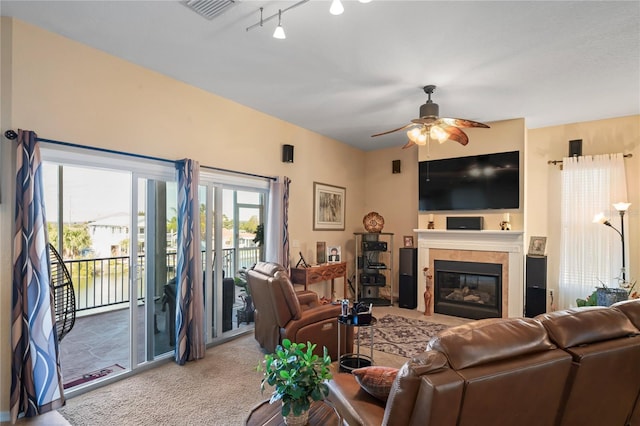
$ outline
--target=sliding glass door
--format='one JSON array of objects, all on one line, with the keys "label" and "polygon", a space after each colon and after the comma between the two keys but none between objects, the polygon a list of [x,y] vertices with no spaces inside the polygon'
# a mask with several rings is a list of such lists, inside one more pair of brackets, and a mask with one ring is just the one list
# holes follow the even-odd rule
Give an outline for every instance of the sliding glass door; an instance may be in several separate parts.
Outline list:
[{"label": "sliding glass door", "polygon": [[[161,168],[150,173],[134,168],[112,168],[99,164],[101,160],[86,156],[69,156],[60,161],[61,153],[44,150],[45,205],[47,216],[49,240],[59,251],[71,275],[76,295],[76,320],[73,330],[59,343],[64,388],[69,394],[164,356],[170,356],[174,346],[176,239],[176,186],[173,166]],[[126,166],[128,161],[119,161],[119,165]]]},{"label": "sliding glass door", "polygon": [[[42,152],[49,240],[60,252],[71,275],[77,297],[76,304],[77,319],[74,328],[60,343],[63,382],[69,395],[155,360],[172,356],[175,348],[177,237],[177,185],[175,181],[175,168],[173,162],[143,161],[123,155],[95,155],[79,150],[44,148]],[[201,247],[205,301],[207,344],[251,330],[254,321],[252,297],[240,273],[263,258],[261,239],[268,182],[264,179],[245,178],[201,171],[199,194],[201,229]]]}]

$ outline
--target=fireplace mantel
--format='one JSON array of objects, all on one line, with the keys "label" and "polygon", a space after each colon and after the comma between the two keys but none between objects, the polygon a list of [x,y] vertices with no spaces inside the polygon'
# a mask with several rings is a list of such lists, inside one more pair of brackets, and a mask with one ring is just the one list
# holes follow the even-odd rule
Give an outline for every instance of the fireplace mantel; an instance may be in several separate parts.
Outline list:
[{"label": "fireplace mantel", "polygon": [[[457,250],[500,252],[508,253],[509,262],[508,271],[509,280],[508,291],[507,316],[512,317],[523,316],[523,231],[499,231],[485,230],[481,231],[463,230],[449,230],[413,229],[418,235],[418,271],[422,271],[432,263],[429,254],[430,249]],[[418,295],[422,296],[426,289],[425,278],[418,279]],[[423,297],[418,297],[418,310],[424,311],[425,307]]]}]

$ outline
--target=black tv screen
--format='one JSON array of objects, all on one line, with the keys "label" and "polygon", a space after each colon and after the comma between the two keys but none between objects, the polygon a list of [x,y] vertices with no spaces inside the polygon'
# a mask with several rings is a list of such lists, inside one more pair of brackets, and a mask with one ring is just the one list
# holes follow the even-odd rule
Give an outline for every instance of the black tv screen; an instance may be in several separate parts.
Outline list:
[{"label": "black tv screen", "polygon": [[502,209],[519,209],[520,189],[519,174],[519,151],[518,151],[419,162],[419,211]]}]

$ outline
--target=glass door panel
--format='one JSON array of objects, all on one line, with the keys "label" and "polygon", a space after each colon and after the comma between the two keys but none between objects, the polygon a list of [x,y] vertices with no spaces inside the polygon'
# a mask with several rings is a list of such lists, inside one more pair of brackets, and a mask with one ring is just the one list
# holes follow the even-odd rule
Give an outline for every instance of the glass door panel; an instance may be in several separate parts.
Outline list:
[{"label": "glass door panel", "polygon": [[73,166],[61,166],[57,164],[44,162],[45,203],[50,241],[60,252],[71,275],[76,295],[76,323],[71,331],[59,345],[64,388],[68,391],[76,387],[89,385],[104,378],[130,369],[130,278],[131,206],[131,173]]}]

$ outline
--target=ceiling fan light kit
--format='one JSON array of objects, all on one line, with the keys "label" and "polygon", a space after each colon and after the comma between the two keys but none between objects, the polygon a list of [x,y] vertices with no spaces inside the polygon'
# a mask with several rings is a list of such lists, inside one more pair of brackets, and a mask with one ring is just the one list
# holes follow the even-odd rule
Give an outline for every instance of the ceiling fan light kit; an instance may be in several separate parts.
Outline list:
[{"label": "ceiling fan light kit", "polygon": [[422,146],[428,145],[430,140],[435,140],[442,144],[449,140],[457,142],[464,146],[468,144],[469,140],[467,135],[459,128],[469,128],[473,127],[486,128],[490,127],[483,123],[465,119],[439,117],[439,106],[431,100],[431,96],[435,90],[436,85],[428,85],[423,87],[424,92],[428,95],[428,101],[419,108],[420,117],[413,120],[408,124],[399,128],[372,135],[374,137],[385,135],[402,130],[409,129],[406,133],[409,140],[402,148],[404,149],[415,145]]}]

